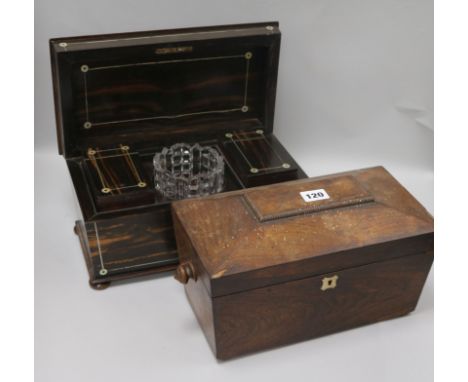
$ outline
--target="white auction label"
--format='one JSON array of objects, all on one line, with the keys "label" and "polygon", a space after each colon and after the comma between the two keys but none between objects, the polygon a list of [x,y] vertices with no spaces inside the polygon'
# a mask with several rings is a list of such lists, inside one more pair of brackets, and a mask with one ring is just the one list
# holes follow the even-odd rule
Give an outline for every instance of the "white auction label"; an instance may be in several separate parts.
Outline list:
[{"label": "white auction label", "polygon": [[302,197],[305,202],[312,202],[322,200],[329,199],[330,197],[324,189],[315,189],[317,190],[313,190],[300,192],[301,197]]}]

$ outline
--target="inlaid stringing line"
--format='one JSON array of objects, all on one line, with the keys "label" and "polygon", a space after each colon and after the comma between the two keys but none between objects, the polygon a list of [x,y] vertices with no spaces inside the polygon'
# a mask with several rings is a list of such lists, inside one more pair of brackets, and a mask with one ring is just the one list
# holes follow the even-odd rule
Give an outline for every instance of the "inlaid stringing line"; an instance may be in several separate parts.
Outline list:
[{"label": "inlaid stringing line", "polygon": [[121,190],[124,189],[132,188],[141,187],[137,184],[135,185],[125,186],[110,188],[111,191]]},{"label": "inlaid stringing line", "polygon": [[[121,194],[118,184],[110,169],[108,169],[105,162],[102,162],[103,172],[106,172],[108,176],[108,178],[113,187],[108,187],[111,191],[114,190],[118,191],[119,194]],[[95,154],[98,155],[98,159],[102,159],[101,156],[102,155],[98,152]]]},{"label": "inlaid stringing line", "polygon": [[[130,154],[136,154],[139,152],[129,152],[123,149],[123,144],[119,148],[102,150],[96,149],[91,149],[98,153],[109,151],[113,151],[120,150],[124,152],[118,155],[100,156],[96,158],[94,154],[88,154],[89,159],[93,164],[97,172],[103,188],[107,188],[111,191],[116,191],[124,189],[140,187],[139,183],[143,183],[137,169],[132,160]],[[111,158],[114,157],[124,157],[133,175],[138,183],[133,185],[118,187],[116,185],[114,181],[114,187],[110,187],[110,185],[107,181],[98,164],[97,160],[103,160],[107,158]],[[126,159],[128,155],[129,159]]]},{"label": "inlaid stringing line", "polygon": [[[84,227],[86,231],[86,235],[83,237],[86,241],[88,248],[91,248],[90,243],[88,239],[93,236],[96,238],[96,243],[97,243],[96,247],[98,248],[98,253],[100,258],[102,270],[107,274],[110,271],[115,271],[123,269],[131,268],[149,265],[153,264],[157,264],[172,263],[176,259],[171,259],[157,260],[157,261],[138,264],[122,267],[112,268],[108,269],[104,268],[104,264],[102,252],[99,244],[100,240],[97,228],[96,222],[93,222],[93,226],[91,223],[86,223]],[[163,255],[176,254],[178,251],[173,250],[171,251],[164,251],[157,254],[158,255]],[[168,227],[167,230],[172,228]],[[107,264],[110,265],[111,261]],[[103,277],[105,274],[101,274]]]},{"label": "inlaid stringing line", "polygon": [[110,188],[103,174],[102,173],[95,157],[93,154],[88,154],[89,156],[90,161],[91,161],[96,169],[97,172],[103,188]]},{"label": "inlaid stringing line", "polygon": [[89,110],[88,99],[87,82],[87,77],[86,72],[83,72],[84,89],[85,93],[85,106],[86,120],[88,123],[89,119]]},{"label": "inlaid stringing line", "polygon": [[[125,154],[115,154],[117,155],[113,155],[101,156],[97,158],[94,159],[98,160],[101,160],[109,158],[117,157],[121,157],[127,155]],[[139,152],[132,152],[129,154],[136,154]],[[100,151],[95,151],[98,152],[103,152],[107,150],[102,150]],[[111,149],[114,150],[116,149]],[[108,149],[107,151],[109,151]]]},{"label": "inlaid stringing line", "polygon": [[[239,138],[233,139],[231,136],[229,139],[235,146],[237,149],[241,154],[246,161],[250,168],[253,168],[252,164],[249,161],[246,156],[236,142],[247,142],[260,140],[264,140],[270,148],[280,161],[280,162],[284,163],[282,159],[276,151],[264,136],[260,137],[254,138]],[[266,171],[278,169],[284,169],[284,167],[282,166],[274,166],[276,167],[271,167],[255,168],[259,171]]]},{"label": "inlaid stringing line", "polygon": [[282,166],[274,166],[276,167],[271,167],[261,168],[257,170],[260,172],[265,171],[269,171],[279,169],[284,169],[284,167]]},{"label": "inlaid stringing line", "polygon": [[148,120],[163,119],[173,119],[185,117],[190,116],[207,114],[220,113],[225,113],[237,111],[241,111],[241,108],[236,108],[234,109],[219,110],[209,111],[197,112],[177,115],[169,116],[161,116],[141,118],[113,121],[107,122],[93,123],[93,126],[99,126],[113,124],[117,123],[136,122]]},{"label": "inlaid stringing line", "polygon": [[250,59],[246,59],[246,71],[245,80],[244,97],[243,106],[247,106],[247,97],[248,89],[249,73]]},{"label": "inlaid stringing line", "polygon": [[105,269],[104,262],[101,250],[99,235],[98,231],[97,224],[98,223],[94,222],[94,227],[96,239],[97,246],[99,258],[100,258],[101,270],[104,269]]},{"label": "inlaid stringing line", "polygon": [[236,58],[243,58],[243,55],[232,55],[230,56],[224,56],[206,57],[186,59],[171,60],[159,61],[155,61],[136,63],[130,64],[116,65],[100,67],[89,68],[89,71],[104,70],[110,69],[130,67],[141,66],[158,65],[171,63],[192,62],[218,60]]},{"label": "inlaid stringing line", "polygon": [[[83,72],[85,99],[86,122],[90,122],[92,126],[100,126],[119,123],[135,122],[139,122],[147,120],[166,119],[172,119],[190,116],[219,113],[225,113],[238,111],[242,111],[242,107],[231,109],[207,111],[190,113],[168,116],[160,116],[123,120],[104,122],[92,123],[89,119],[88,93],[86,76],[86,72]],[[90,68],[86,71],[102,70],[137,66],[154,65],[172,63],[202,61],[238,58],[245,58],[245,55],[233,55],[229,56],[220,56],[200,58],[189,59],[171,60],[139,63]],[[249,68],[250,66],[249,59],[246,59],[246,76],[244,94],[244,104],[241,106],[246,106],[248,87]]]},{"label": "inlaid stringing line", "polygon": [[249,168],[253,168],[252,164],[250,162],[246,156],[237,144],[235,140],[231,137],[229,137],[230,141],[233,143],[244,159],[247,163],[249,167]]},{"label": "inlaid stringing line", "polygon": [[114,151],[119,151],[119,148],[113,148],[109,149],[92,149],[95,151],[101,153],[101,152]]},{"label": "inlaid stringing line", "polygon": [[136,167],[134,163],[132,158],[128,152],[128,147],[127,149],[121,144],[120,143],[120,148],[124,154],[125,159],[138,184],[143,183]]},{"label": "inlaid stringing line", "polygon": [[[164,259],[166,260],[161,260],[157,261],[144,263],[140,264],[131,265],[122,267],[119,267],[108,269],[108,271],[114,271],[121,270],[138,267],[150,265],[155,264],[160,264],[166,262],[172,262],[175,260],[173,259]],[[160,254],[163,254],[176,253],[176,251],[170,251],[168,252],[164,252]]]}]

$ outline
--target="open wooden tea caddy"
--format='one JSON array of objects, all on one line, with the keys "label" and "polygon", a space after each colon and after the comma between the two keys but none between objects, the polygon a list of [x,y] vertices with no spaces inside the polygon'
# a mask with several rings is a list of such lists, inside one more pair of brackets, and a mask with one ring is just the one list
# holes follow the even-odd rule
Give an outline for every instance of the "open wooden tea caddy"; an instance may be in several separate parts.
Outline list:
[{"label": "open wooden tea caddy", "polygon": [[99,289],[107,287],[112,281],[171,270],[179,264],[170,210],[171,201],[161,198],[154,188],[152,159],[155,153],[165,147],[179,142],[198,143],[216,148],[223,156],[225,163],[224,192],[304,178],[305,173],[273,134],[273,125],[280,46],[280,33],[277,22],[76,37],[51,39],[50,44],[59,152],[65,157],[81,209],[82,219],[76,222],[75,231],[79,237],[89,273],[91,287]]}]

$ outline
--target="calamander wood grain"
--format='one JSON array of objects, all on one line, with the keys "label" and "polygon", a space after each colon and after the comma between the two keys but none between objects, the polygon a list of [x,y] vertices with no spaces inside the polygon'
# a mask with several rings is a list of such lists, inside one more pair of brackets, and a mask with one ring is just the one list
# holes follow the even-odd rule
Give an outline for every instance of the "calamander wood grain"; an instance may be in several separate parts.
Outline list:
[{"label": "calamander wood grain", "polygon": [[[160,31],[51,39],[50,45],[59,148],[60,153],[68,158],[80,155],[87,147],[108,145],[117,142],[131,145],[148,141],[165,143],[166,138],[179,139],[187,136],[202,137],[211,136],[231,130],[241,130],[251,128],[262,128],[268,133],[272,133],[273,125],[280,43],[280,33],[277,22],[195,28],[175,31]],[[193,113],[217,110],[240,109],[244,104],[246,61],[244,54],[250,52],[247,102],[248,110],[218,113],[198,114]],[[160,48],[175,47],[191,47],[188,49],[159,54]],[[233,57],[241,57],[219,60],[204,60],[211,57]],[[161,61],[170,61],[163,65],[140,65]],[[90,129],[84,129],[84,122],[96,123]],[[159,116],[174,116],[178,118],[147,119]],[[86,73],[81,71],[84,64],[90,69]]]},{"label": "calamander wood grain", "polygon": [[78,236],[80,244],[85,260],[89,276],[89,285],[94,289],[100,290],[105,289],[111,284],[111,281],[117,281],[137,277],[141,277],[168,271],[175,269],[177,265],[177,258],[170,264],[147,268],[145,267],[135,269],[131,271],[121,272],[114,274],[109,274],[104,277],[99,274],[100,264],[92,262],[96,260],[96,259],[93,255],[88,242],[88,235],[86,231],[85,224],[83,221],[76,221],[74,229],[75,232]]},{"label": "calamander wood grain", "polygon": [[[202,326],[206,334],[207,324],[214,320],[216,344],[212,344],[211,325],[207,335],[210,345],[218,358],[226,359],[253,352],[300,341],[404,315],[414,310],[433,260],[433,256],[431,252],[394,259],[350,269],[317,277],[309,278],[219,297],[213,299],[213,318],[207,317],[207,313],[211,308],[211,302],[198,284],[191,281],[186,286],[187,294]],[[338,275],[337,288],[321,291],[323,277]]]},{"label": "calamander wood grain", "polygon": [[[94,222],[81,223],[78,231],[82,244],[86,248],[84,252],[86,259],[91,283],[99,283],[131,277],[146,273],[150,270],[154,273],[160,271],[173,269],[178,262],[177,253],[169,206],[164,206],[157,212],[153,211],[139,214],[128,215],[117,218]],[[104,275],[99,274],[103,264],[108,273]],[[98,230],[98,235],[96,235],[96,226]]]},{"label": "calamander wood grain", "polygon": [[[226,158],[247,187],[252,187],[281,182],[302,178],[306,176],[304,172],[273,134],[266,134],[260,135],[253,131],[239,131],[233,133],[234,144],[231,140],[226,140],[225,137],[221,147]],[[257,173],[252,173],[250,168],[255,168],[259,170]],[[284,168],[282,164],[287,164],[289,168]]]},{"label": "calamander wood grain", "polygon": [[[116,149],[99,152],[99,148],[92,148],[96,151],[95,160],[83,160],[83,170],[89,181],[88,182],[97,209],[106,210],[120,209],[122,205],[127,208],[133,206],[154,204],[155,199],[154,190],[152,186],[152,179],[146,175],[141,163],[138,153],[126,155],[123,151]],[[110,188],[110,193],[103,193],[102,189],[106,187]],[[139,182],[145,183],[145,187],[138,187]],[[135,174],[131,167],[129,166],[135,166]]]},{"label": "calamander wood grain", "polygon": [[[431,250],[433,246],[433,219],[418,202],[382,167],[377,167],[334,175],[227,193],[197,200],[186,200],[173,203],[173,212],[182,226],[196,251],[196,256],[209,276],[208,289],[213,297],[270,284],[288,278],[299,278],[326,272],[331,269],[355,266]],[[261,222],[248,205],[243,195],[253,193],[264,210],[272,214],[276,207],[281,212],[282,206],[276,198],[272,198],[270,207],[268,195],[276,190],[282,196],[284,188],[296,190],[297,203],[302,204],[304,209],[309,208],[298,193],[305,187],[316,190],[326,179],[347,178],[351,176],[374,198],[374,202],[307,213],[297,204],[298,212],[296,216]],[[344,190],[337,194],[355,196],[355,182],[339,182],[341,188],[351,187],[351,192]],[[257,199],[262,197],[262,190],[265,190],[265,199],[261,202]]]},{"label": "calamander wood grain", "polygon": [[[91,248],[84,254],[92,260],[86,260],[91,266],[89,271],[92,283],[115,280],[123,278],[126,271],[131,278],[143,272],[143,268],[139,269],[145,262],[157,272],[175,268],[164,263],[160,265],[153,262],[160,260],[177,262],[176,245],[172,227],[172,222],[169,211],[171,205],[166,201],[158,199],[153,187],[141,191],[137,190],[115,198],[111,196],[113,202],[97,203],[107,197],[96,194],[100,192],[96,186],[90,183],[89,169],[80,159],[67,161],[85,220],[86,230],[80,231],[84,241]],[[111,265],[122,268],[117,271],[112,271],[104,276],[99,274],[100,264],[93,226],[96,221],[103,240],[101,247],[106,264],[109,258]],[[245,186],[236,180],[243,174],[235,173],[226,165],[226,190],[236,190]],[[151,179],[152,165],[152,155],[146,153],[140,157],[142,172],[146,179]],[[263,176],[260,181],[265,184],[289,180],[283,173],[275,173]],[[307,175],[298,166],[294,176],[301,179]],[[295,163],[288,153],[287,159]],[[263,155],[268,156],[272,153],[266,151]],[[148,272],[148,268],[145,264],[144,272]]]}]

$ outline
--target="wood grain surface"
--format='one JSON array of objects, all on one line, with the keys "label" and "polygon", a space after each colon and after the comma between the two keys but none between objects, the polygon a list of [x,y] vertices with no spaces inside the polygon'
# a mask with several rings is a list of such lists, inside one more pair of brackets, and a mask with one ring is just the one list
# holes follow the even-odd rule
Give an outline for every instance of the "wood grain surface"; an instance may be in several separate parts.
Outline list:
[{"label": "wood grain surface", "polygon": [[[196,143],[212,146],[222,154],[225,161],[225,192],[301,178],[307,176],[273,134],[273,125],[281,33],[277,22],[261,23],[103,35],[55,38],[50,41],[50,47],[59,151],[66,159],[82,214],[82,220],[78,221],[75,230],[79,236],[88,267],[91,285],[103,286],[112,281],[175,268],[178,263],[171,218],[168,212],[171,201],[163,199],[154,189],[152,157],[163,148],[179,142]],[[240,150],[232,151],[226,133],[242,138]],[[249,158],[261,171],[256,174],[252,173],[244,158]],[[120,156],[120,147],[129,147],[129,156]],[[260,136],[262,141],[248,143],[248,138]],[[148,186],[135,188],[135,180],[140,180]],[[108,272],[102,271],[102,262],[109,267]],[[96,225],[101,241],[95,238]],[[129,157],[135,168],[128,166]],[[103,193],[103,187],[113,191]],[[89,151],[96,151],[93,159]]]},{"label": "wood grain surface", "polygon": [[[215,321],[216,341],[215,351],[218,358],[226,359],[256,351],[300,341],[372,323],[405,315],[414,310],[432,263],[432,253],[424,253],[362,266],[332,273],[224,296],[213,299],[213,316]],[[338,275],[337,288],[321,291],[323,277]],[[192,306],[201,302],[193,300]],[[192,292],[187,292],[190,299]]]},{"label": "wood grain surface", "polygon": [[[312,178],[221,194],[197,200],[184,200],[173,203],[173,215],[180,223],[190,240],[204,269],[209,276],[208,291],[214,296],[235,292],[248,287],[257,287],[271,283],[277,278],[282,279],[287,275],[298,278],[303,277],[313,270],[315,274],[325,273],[331,267],[349,267],[379,261],[406,254],[412,254],[431,250],[433,245],[433,218],[382,166],[316,178]],[[317,202],[315,209],[300,196],[300,191],[320,188],[330,184],[330,199]],[[252,207],[252,203],[262,213],[279,216],[275,219],[262,220]],[[370,196],[371,200],[364,203],[346,204],[346,198],[353,201]],[[282,217],[285,208],[289,213]]]},{"label": "wood grain surface", "polygon": [[[172,210],[181,262],[180,271],[189,270],[178,280],[184,283],[188,298],[217,358],[226,359],[272,347],[291,343],[407,314],[414,309],[433,260],[433,218],[382,166],[337,174],[230,192],[196,200],[184,200],[173,203]],[[324,188],[330,199],[318,200],[313,206],[303,199],[299,192]]]}]

